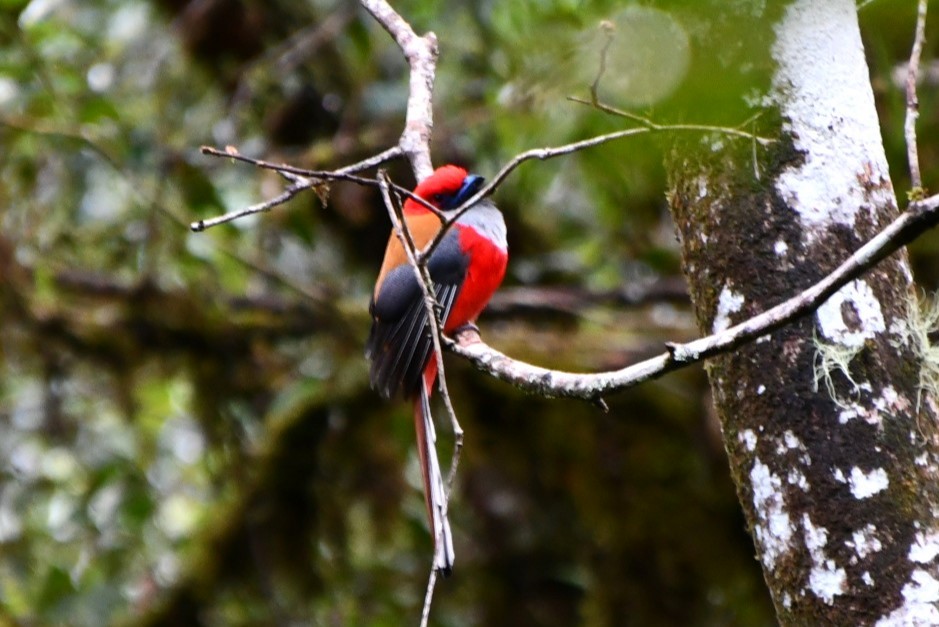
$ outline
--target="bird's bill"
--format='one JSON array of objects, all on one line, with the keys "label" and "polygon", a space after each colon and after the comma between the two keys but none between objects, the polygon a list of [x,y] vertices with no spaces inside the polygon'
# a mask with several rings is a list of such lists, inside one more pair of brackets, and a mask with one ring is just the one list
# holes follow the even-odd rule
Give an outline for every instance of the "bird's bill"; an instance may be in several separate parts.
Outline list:
[{"label": "bird's bill", "polygon": [[472,174],[466,176],[460,188],[453,199],[452,205],[454,208],[462,205],[467,200],[477,193],[481,189],[485,182],[484,177]]}]

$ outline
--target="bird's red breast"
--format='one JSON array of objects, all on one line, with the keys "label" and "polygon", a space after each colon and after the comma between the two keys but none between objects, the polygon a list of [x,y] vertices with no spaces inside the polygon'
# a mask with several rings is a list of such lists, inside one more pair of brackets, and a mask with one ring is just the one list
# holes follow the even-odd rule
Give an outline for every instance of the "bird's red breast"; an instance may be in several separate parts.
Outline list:
[{"label": "bird's red breast", "polygon": [[460,291],[444,327],[444,332],[449,333],[469,322],[475,321],[485,307],[504,278],[508,260],[506,252],[498,247],[486,237],[478,233],[474,228],[457,224],[455,228],[459,230],[460,247],[471,259]]}]

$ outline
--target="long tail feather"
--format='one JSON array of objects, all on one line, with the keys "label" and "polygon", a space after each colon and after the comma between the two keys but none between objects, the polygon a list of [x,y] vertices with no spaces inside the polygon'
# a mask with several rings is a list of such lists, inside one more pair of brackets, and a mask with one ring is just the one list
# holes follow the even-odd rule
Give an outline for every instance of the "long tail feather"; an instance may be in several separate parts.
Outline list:
[{"label": "long tail feather", "polygon": [[415,403],[415,426],[417,434],[417,440],[425,497],[431,531],[434,537],[434,565],[439,572],[448,575],[452,569],[455,557],[450,526],[447,515],[447,502],[445,489],[435,445],[436,437],[430,409],[428,384],[422,380],[419,396]]}]

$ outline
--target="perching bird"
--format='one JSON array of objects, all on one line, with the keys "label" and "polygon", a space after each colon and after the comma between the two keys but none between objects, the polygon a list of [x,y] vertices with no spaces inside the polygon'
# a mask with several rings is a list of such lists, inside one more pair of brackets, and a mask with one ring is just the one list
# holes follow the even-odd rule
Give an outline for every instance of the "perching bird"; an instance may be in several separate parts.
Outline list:
[{"label": "perching bird", "polygon": [[[365,354],[370,360],[371,386],[387,399],[400,394],[413,401],[417,442],[430,527],[434,537],[434,563],[437,570],[447,574],[451,569],[454,559],[451,531],[448,520],[445,490],[435,447],[435,435],[429,401],[438,372],[423,294],[403,245],[392,232],[369,307],[373,322]],[[449,230],[432,254],[427,265],[433,284],[444,332],[449,335],[461,327],[474,323],[502,281],[507,263],[506,227],[501,213],[490,200],[484,198],[465,212]],[[438,169],[415,188],[414,193],[445,213],[455,210],[482,187],[484,179],[456,166],[446,165]],[[423,249],[441,229],[441,220],[419,202],[408,198],[403,207],[404,221],[418,250]]]}]

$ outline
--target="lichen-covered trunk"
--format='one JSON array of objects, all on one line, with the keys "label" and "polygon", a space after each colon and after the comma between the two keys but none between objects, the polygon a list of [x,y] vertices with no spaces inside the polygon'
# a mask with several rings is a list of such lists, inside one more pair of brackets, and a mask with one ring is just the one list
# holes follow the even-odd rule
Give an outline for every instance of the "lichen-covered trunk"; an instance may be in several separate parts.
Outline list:
[{"label": "lichen-covered trunk", "polygon": [[[939,451],[934,400],[920,390],[919,344],[911,331],[910,308],[913,286],[906,256],[897,254],[838,292],[818,311],[734,353],[710,360],[708,371],[738,492],[782,625],[939,625],[939,524],[937,520]],[[767,106],[779,117],[778,142],[763,151],[717,141],[703,150],[676,149],[670,161],[671,203],[682,245],[684,265],[701,331],[717,331],[767,309],[815,282],[895,217],[898,210],[889,177],[853,0],[794,0],[778,13],[771,53],[775,67]]]}]

